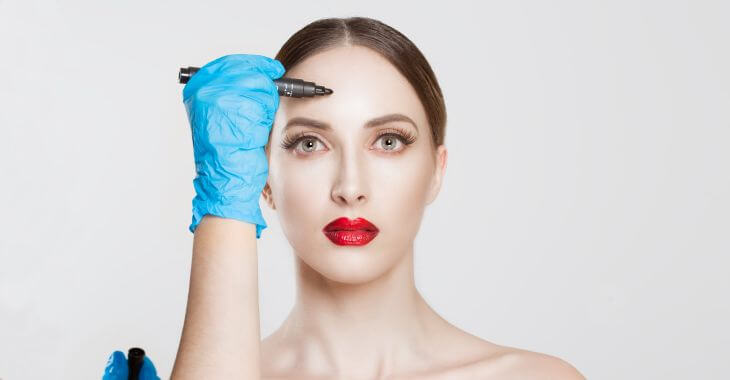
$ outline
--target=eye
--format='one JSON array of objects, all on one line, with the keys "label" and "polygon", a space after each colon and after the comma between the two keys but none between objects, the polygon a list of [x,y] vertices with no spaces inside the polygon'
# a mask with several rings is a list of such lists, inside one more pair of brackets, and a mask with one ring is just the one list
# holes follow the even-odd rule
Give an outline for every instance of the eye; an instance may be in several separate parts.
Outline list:
[{"label": "eye", "polygon": [[322,143],[316,136],[306,135],[302,132],[294,137],[287,136],[282,140],[281,146],[283,149],[290,150],[297,148],[301,148],[301,152],[305,153],[305,154],[314,152],[317,145]]},{"label": "eye", "polygon": [[404,143],[401,138],[402,137],[392,134],[387,134],[380,136],[376,142],[379,140],[382,142],[379,145],[385,150],[388,151],[397,151],[396,146],[402,146]]},{"label": "eye", "polygon": [[[386,151],[395,153],[403,151],[406,147],[408,145],[412,144],[415,140],[415,136],[409,132],[398,129],[392,129],[381,130],[375,142],[381,141],[379,145]],[[396,149],[395,147],[399,145],[398,142],[400,142],[400,148]]]}]

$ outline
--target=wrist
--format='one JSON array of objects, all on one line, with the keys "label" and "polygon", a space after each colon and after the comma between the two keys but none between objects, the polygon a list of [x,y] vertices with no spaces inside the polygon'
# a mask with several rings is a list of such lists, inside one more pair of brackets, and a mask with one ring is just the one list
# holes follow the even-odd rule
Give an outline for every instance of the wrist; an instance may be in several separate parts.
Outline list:
[{"label": "wrist", "polygon": [[209,214],[223,218],[232,219],[256,225],[256,238],[259,239],[263,230],[267,227],[260,208],[258,197],[255,198],[251,197],[246,199],[234,198],[227,198],[211,200],[206,200],[197,195],[193,200],[192,215],[192,221],[189,227],[190,232],[194,233],[199,224],[204,216]]}]

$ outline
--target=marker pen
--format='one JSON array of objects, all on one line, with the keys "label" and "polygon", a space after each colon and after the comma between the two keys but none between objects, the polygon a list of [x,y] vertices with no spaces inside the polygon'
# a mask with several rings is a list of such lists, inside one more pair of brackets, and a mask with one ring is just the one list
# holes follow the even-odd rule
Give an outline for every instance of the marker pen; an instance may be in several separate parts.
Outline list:
[{"label": "marker pen", "polygon": [[128,380],[139,380],[139,373],[143,364],[145,355],[145,351],[140,348],[134,347],[129,349],[128,354],[128,365],[129,373]]},{"label": "marker pen", "polygon": [[[325,87],[317,85],[313,82],[308,82],[301,79],[291,78],[278,78],[273,81],[277,87],[279,95],[284,96],[300,98],[301,97],[312,97],[320,95],[325,95],[332,94],[333,90]],[[180,68],[178,76],[179,83],[185,84],[200,68],[190,66]]]}]

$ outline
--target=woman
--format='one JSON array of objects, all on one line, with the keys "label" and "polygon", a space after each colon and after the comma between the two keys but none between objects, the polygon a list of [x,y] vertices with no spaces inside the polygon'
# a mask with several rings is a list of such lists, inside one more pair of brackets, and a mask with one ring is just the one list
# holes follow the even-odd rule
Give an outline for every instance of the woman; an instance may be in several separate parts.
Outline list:
[{"label": "woman", "polygon": [[[293,35],[271,62],[250,56],[224,57],[203,67],[186,86],[186,104],[192,127],[198,172],[192,229],[195,233],[189,299],[184,327],[172,379],[255,378],[298,379],[318,378],[363,379],[525,379],[530,378],[583,379],[571,365],[555,357],[488,342],[455,327],[430,308],[413,284],[413,244],[425,207],[437,197],[445,172],[448,152],[444,144],[446,113],[441,89],[427,61],[407,37],[375,19],[356,18],[316,20]],[[270,208],[277,211],[283,230],[295,253],[298,291],[295,306],[281,327],[261,342],[259,336],[256,240],[266,226],[257,207],[260,193]],[[288,77],[302,78],[334,89],[331,95],[303,99],[277,98],[272,81],[284,74]]]},{"label": "woman", "polygon": [[[558,378],[579,378],[574,369],[559,359],[493,344],[458,329],[432,310],[415,287],[413,272],[413,244],[425,209],[438,195],[446,167],[447,150],[444,144],[446,111],[440,87],[426,59],[409,39],[384,23],[368,18],[322,19],[304,27],[287,41],[276,56],[287,70],[287,77],[304,78],[334,89],[334,95],[306,100],[282,98],[266,150],[270,173],[263,194],[268,206],[277,211],[282,228],[295,253],[297,284],[296,304],[282,326],[261,343],[262,374],[280,378],[298,378],[335,375],[345,379],[404,378],[426,378],[449,374],[456,378],[504,378],[511,373],[521,378],[542,369]],[[341,217],[366,219],[379,230],[374,239],[355,247],[321,231],[331,220]],[[363,127],[374,120],[383,122],[377,126]]]}]

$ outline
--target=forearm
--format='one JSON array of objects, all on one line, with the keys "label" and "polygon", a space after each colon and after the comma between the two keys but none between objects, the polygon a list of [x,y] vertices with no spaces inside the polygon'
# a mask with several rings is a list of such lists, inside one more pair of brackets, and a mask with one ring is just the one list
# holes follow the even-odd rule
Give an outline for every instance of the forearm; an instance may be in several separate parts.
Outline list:
[{"label": "forearm", "polygon": [[185,320],[179,347],[172,373],[172,380],[195,379],[260,379],[258,276],[256,229],[254,224],[207,215],[195,229],[190,284]]}]

